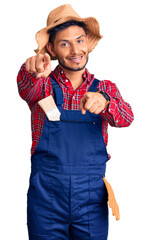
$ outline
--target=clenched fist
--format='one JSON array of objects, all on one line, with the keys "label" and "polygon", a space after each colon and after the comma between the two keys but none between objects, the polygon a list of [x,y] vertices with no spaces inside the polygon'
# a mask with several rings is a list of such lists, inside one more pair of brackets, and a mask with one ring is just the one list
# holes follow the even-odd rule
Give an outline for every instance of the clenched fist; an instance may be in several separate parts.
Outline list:
[{"label": "clenched fist", "polygon": [[82,112],[82,114],[85,114],[87,109],[88,110],[90,110],[88,111],[95,114],[99,114],[103,109],[104,111],[104,107],[105,109],[109,103],[109,101],[107,101],[101,93],[97,92],[86,92],[83,97],[82,97],[80,101],[80,105],[79,107]]},{"label": "clenched fist", "polygon": [[50,55],[46,53],[44,55],[42,54],[38,54],[35,56],[33,56],[27,59],[25,64],[26,68],[27,71],[31,73],[35,73],[36,74],[36,78],[41,78],[39,77],[46,78],[51,72],[51,62]]}]

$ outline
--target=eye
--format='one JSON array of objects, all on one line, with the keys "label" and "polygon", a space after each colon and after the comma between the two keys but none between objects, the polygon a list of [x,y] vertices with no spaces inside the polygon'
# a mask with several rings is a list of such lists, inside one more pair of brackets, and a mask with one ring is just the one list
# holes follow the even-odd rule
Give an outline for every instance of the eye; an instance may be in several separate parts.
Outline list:
[{"label": "eye", "polygon": [[81,43],[84,41],[81,39],[80,39],[76,42]]},{"label": "eye", "polygon": [[68,43],[63,43],[62,42],[61,47],[67,47],[68,45]]}]

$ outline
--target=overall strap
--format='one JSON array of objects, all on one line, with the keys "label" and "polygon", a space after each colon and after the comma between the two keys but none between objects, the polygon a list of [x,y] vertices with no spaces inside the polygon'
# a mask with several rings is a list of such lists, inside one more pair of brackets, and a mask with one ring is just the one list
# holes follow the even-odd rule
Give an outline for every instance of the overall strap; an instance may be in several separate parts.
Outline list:
[{"label": "overall strap", "polygon": [[99,80],[95,78],[88,91],[93,92],[97,92],[97,87],[100,81],[101,80]]},{"label": "overall strap", "polygon": [[60,87],[58,82],[52,77],[52,73],[51,75],[51,84],[53,91],[55,100],[56,100],[57,105],[62,105],[64,103],[63,94],[61,87]]}]

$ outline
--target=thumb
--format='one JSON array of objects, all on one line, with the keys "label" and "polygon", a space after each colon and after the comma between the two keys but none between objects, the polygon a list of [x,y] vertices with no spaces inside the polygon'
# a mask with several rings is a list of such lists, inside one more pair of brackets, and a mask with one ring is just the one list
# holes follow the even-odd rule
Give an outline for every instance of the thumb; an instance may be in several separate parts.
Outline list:
[{"label": "thumb", "polygon": [[82,97],[80,101],[80,103],[79,107],[82,112],[83,115],[84,113],[85,115],[86,111],[84,107],[86,101],[85,97]]}]

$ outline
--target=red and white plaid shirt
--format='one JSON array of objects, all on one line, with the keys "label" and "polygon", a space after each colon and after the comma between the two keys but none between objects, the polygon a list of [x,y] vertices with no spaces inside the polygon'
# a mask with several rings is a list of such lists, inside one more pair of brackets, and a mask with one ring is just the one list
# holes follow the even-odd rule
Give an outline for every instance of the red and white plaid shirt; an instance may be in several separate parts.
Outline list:
[{"label": "red and white plaid shirt", "polygon": [[[25,62],[21,67],[17,77],[18,90],[21,97],[23,99],[26,101],[31,111],[31,118],[32,140],[31,155],[33,154],[41,136],[45,119],[45,114],[41,107],[39,106],[38,101],[50,95],[53,95],[51,84],[51,79],[49,75],[47,78],[42,78],[36,79],[35,74],[28,73],[25,67]],[[110,98],[110,102],[107,109],[106,109],[100,113],[103,119],[102,124],[102,128],[103,136],[106,146],[108,142],[108,122],[111,126],[120,127],[125,127],[129,126],[132,122],[134,118],[132,110],[130,105],[124,101],[118,89],[115,84],[108,80],[104,80],[99,82],[97,89],[106,92]],[[79,110],[80,99],[88,90],[92,83],[94,79],[94,75],[89,73],[87,68],[83,74],[83,82],[80,87],[75,90],[73,88],[70,80],[66,77],[65,73],[58,65],[53,72],[53,76],[59,84],[61,88],[63,93],[64,99],[63,110]]]}]

